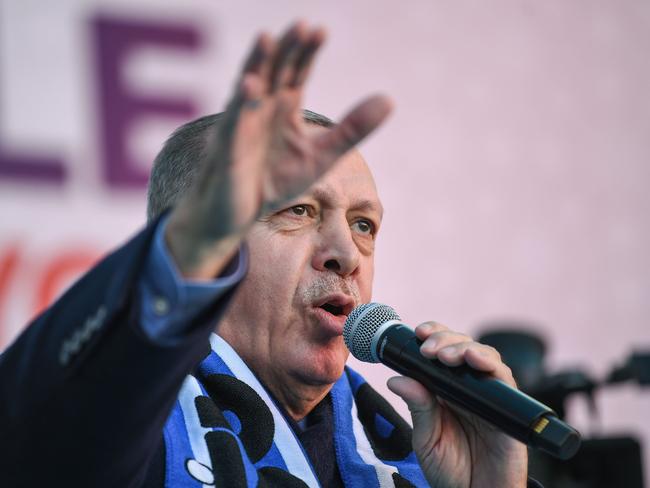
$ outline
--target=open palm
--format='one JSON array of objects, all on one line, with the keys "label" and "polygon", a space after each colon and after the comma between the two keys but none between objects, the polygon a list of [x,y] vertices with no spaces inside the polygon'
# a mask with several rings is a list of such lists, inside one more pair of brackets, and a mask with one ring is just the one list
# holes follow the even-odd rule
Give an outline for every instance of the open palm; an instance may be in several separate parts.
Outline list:
[{"label": "open palm", "polygon": [[259,36],[245,64],[239,81],[222,123],[216,132],[211,157],[211,163],[205,185],[207,191],[214,191],[214,186],[227,186],[233,193],[230,202],[224,200],[214,203],[232,207],[233,229],[248,225],[259,213],[278,207],[287,200],[301,193],[332,166],[335,161],[377,127],[390,111],[390,104],[386,98],[378,96],[368,98],[347,114],[341,123],[327,130],[317,130],[304,124],[301,107],[304,84],[316,53],[324,40],[326,34],[320,29],[309,30],[301,23],[297,23],[276,43],[267,34]]},{"label": "open palm", "polygon": [[233,97],[214,130],[205,157],[197,163],[201,168],[192,190],[177,204],[169,218],[166,239],[179,270],[185,278],[214,278],[233,255],[250,226],[262,214],[273,210],[304,191],[322,175],[345,153],[381,124],[392,108],[389,100],[382,96],[369,97],[349,112],[340,123],[325,130],[317,130],[304,124],[301,108],[304,85],[315,55],[325,39],[323,29],[310,29],[300,21],[292,27],[277,41],[267,34],[261,34],[255,42],[236,84]]}]

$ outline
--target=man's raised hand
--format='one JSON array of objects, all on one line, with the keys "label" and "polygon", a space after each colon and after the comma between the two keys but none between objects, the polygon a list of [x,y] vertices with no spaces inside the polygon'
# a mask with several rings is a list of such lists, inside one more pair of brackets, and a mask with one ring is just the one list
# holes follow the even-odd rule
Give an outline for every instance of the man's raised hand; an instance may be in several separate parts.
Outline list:
[{"label": "man's raised hand", "polygon": [[171,214],[166,237],[171,252],[182,275],[194,278],[212,278],[225,266],[253,221],[262,213],[273,210],[305,190],[322,175],[345,153],[381,124],[391,110],[390,100],[382,96],[369,97],[349,112],[340,123],[327,131],[306,130],[301,108],[304,85],[314,58],[325,38],[325,32],[319,28],[309,28],[304,22],[297,22],[278,41],[264,33],[258,37],[245,63],[230,102],[212,137],[205,160],[196,163],[203,166],[193,188],[179,203]]}]

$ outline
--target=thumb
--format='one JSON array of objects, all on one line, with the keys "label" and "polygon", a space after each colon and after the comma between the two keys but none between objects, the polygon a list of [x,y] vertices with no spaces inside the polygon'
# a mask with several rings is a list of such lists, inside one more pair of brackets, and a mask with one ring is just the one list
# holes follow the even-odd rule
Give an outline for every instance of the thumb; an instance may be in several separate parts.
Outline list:
[{"label": "thumb", "polygon": [[441,406],[435,398],[427,389],[414,379],[401,376],[397,376],[389,379],[387,383],[389,390],[401,397],[407,405],[412,416],[413,428],[413,445],[416,450],[423,449],[427,446],[435,446],[438,442],[442,433],[441,424]]},{"label": "thumb", "polygon": [[387,97],[380,95],[375,95],[365,99],[349,112],[342,121],[320,136],[317,144],[322,154],[323,160],[327,162],[333,162],[356,145],[379,126],[385,120],[392,110],[392,101]]}]

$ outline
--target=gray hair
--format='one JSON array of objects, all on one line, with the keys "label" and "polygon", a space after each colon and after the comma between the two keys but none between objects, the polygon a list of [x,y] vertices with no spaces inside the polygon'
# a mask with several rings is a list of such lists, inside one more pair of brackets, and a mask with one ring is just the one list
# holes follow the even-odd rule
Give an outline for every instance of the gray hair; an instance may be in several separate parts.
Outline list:
[{"label": "gray hair", "polygon": [[[149,180],[147,200],[147,220],[151,221],[158,217],[164,210],[175,205],[180,198],[189,191],[194,179],[201,169],[201,163],[205,159],[209,136],[212,129],[216,128],[225,113],[219,113],[201,117],[183,125],[174,131],[155,158]],[[303,110],[303,118],[306,123],[329,128],[333,126],[334,122],[326,116],[307,110]]]}]

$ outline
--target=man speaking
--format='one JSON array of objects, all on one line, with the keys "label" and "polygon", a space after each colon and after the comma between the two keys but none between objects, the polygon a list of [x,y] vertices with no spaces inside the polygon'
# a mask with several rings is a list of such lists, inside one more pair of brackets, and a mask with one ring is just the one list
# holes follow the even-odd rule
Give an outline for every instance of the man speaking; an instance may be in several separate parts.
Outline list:
[{"label": "man speaking", "polygon": [[[381,124],[390,111],[390,101],[381,95],[365,99],[336,125],[324,117],[300,109],[303,88],[314,57],[324,39],[324,32],[298,22],[277,41],[264,33],[255,41],[225,113],[191,122],[175,132],[156,159],[149,187],[149,225],[136,237],[103,260],[40,317],[0,357],[0,485],[6,486],[119,487],[391,486],[475,487],[524,487],[527,482],[527,449],[474,416],[438,400],[416,381],[402,377],[390,379],[389,387],[407,402],[413,417],[413,431],[359,375],[344,366],[348,355],[342,336],[344,321],[354,307],[371,300],[374,248],[383,212],[369,168],[354,146]],[[423,354],[452,366],[466,364],[514,386],[511,373],[494,350],[432,321],[417,327]]]}]

